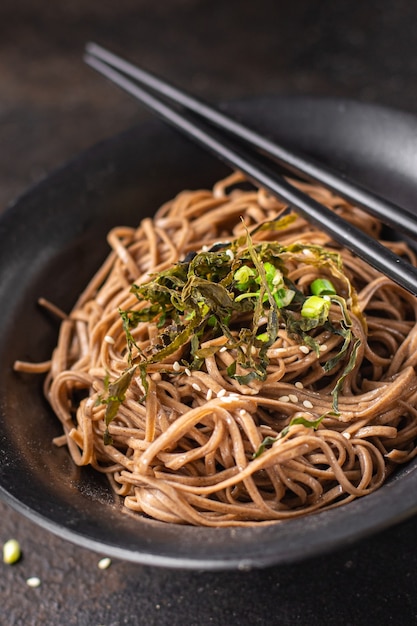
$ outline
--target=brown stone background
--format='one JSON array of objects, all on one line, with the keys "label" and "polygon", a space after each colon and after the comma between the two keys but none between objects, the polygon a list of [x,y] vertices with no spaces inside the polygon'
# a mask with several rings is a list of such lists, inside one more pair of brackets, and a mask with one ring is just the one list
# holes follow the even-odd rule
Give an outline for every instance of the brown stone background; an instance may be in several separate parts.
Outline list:
[{"label": "brown stone background", "polygon": [[[2,0],[0,4],[0,207],[5,207],[22,191],[85,148],[136,123],[147,115],[127,96],[114,89],[82,63],[83,45],[92,39],[212,101],[254,94],[310,94],[351,97],[417,112],[417,5],[411,1],[379,2],[293,0],[286,3],[276,0],[226,1],[212,0],[117,0]],[[417,565],[416,533],[417,523],[414,519],[338,553],[297,566],[245,573],[176,572],[115,561],[106,572],[96,568],[100,556],[54,537],[1,503],[0,544],[13,535],[21,541],[25,558],[13,567],[0,564],[0,624],[36,625],[41,624],[95,626],[187,624],[361,625],[371,623],[370,613],[381,624],[416,623],[417,601],[414,582]],[[37,589],[29,589],[24,581],[30,576],[39,576],[43,584]]]}]

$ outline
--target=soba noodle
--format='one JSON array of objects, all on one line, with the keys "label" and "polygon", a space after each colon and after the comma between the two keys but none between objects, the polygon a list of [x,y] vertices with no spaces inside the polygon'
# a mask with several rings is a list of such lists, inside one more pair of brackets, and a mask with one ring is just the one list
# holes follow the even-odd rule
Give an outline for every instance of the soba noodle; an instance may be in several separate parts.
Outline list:
[{"label": "soba noodle", "polygon": [[[396,466],[415,457],[417,432],[417,300],[303,220],[265,192],[241,185],[242,177],[238,173],[215,185],[213,190],[184,191],[136,228],[116,227],[107,235],[112,252],[80,297],[71,314],[64,315],[58,342],[50,363],[39,365],[39,371],[48,370],[44,391],[65,432],[55,443],[66,444],[76,465],[90,465],[104,474],[129,511],[165,522],[210,526],[226,526],[271,523],[343,504],[377,490]],[[258,284],[259,294],[229,295],[234,301],[266,303],[252,315],[244,307],[229,314],[227,322],[219,318],[190,334],[181,343],[177,338],[185,329],[186,310],[181,321],[164,317],[164,306],[151,318],[148,301],[139,295],[145,286],[156,289],[158,277],[175,267],[190,266],[197,252],[230,260],[231,273],[217,282],[238,281],[235,268],[245,266],[247,284]],[[262,286],[261,251],[279,241],[286,263],[283,297],[300,293],[307,299],[314,280],[329,280],[336,294],[320,296],[329,319],[312,328],[291,327],[291,319],[300,320],[300,307],[287,302],[290,318],[280,315],[271,343],[272,291],[276,272],[269,287]],[[373,218],[317,186],[299,183],[309,194],[376,237],[381,237],[381,225]],[[413,254],[403,242],[390,242],[390,248],[416,262]],[[21,362],[15,369],[37,369]],[[193,316],[206,305],[201,298]],[[135,312],[141,313],[136,324],[132,322]],[[343,262],[343,272],[337,263],[338,254]],[[148,311],[149,321],[140,319]]]}]

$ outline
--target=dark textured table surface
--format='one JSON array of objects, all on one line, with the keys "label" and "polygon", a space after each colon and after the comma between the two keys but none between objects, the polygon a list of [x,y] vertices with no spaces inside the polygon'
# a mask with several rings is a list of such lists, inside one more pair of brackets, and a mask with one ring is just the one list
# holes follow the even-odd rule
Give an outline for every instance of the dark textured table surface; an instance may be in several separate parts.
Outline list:
[{"label": "dark textured table surface", "polygon": [[[1,0],[0,13],[0,206],[5,207],[23,190],[84,149],[146,117],[132,100],[106,83],[81,63],[85,41],[94,40],[191,89],[201,96],[212,100],[264,93],[344,96],[393,106],[417,113],[417,40],[415,34],[417,7],[413,2],[296,1],[284,4],[273,0],[222,2],[215,0],[176,0],[155,3],[148,0],[90,1]],[[239,573],[174,571],[114,561],[106,571],[96,565],[102,556],[68,543],[41,529],[7,506],[0,503],[0,544],[12,536],[20,539],[24,557],[16,566],[0,565],[0,624],[70,624],[98,626],[180,624],[278,624],[282,625],[365,624],[412,624],[417,622],[417,550],[416,545],[417,519],[412,519],[336,553],[296,565]],[[42,585],[35,589],[27,586],[26,579],[38,575]]]}]

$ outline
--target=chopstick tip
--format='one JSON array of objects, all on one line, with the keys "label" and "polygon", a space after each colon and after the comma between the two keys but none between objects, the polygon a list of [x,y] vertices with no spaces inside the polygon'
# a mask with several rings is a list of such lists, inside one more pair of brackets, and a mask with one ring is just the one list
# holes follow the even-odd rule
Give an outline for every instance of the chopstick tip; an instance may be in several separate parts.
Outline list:
[{"label": "chopstick tip", "polygon": [[88,54],[93,54],[99,50],[102,49],[98,44],[92,41],[88,41],[85,45],[85,53]]}]

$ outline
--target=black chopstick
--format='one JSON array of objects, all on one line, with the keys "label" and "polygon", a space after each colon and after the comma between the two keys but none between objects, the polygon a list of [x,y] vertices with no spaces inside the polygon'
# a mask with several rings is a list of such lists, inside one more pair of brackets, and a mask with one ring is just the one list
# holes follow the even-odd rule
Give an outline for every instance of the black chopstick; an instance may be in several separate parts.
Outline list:
[{"label": "black chopstick", "polygon": [[413,294],[417,296],[417,270],[406,261],[327,208],[309,197],[276,173],[271,165],[266,165],[264,157],[244,146],[230,136],[224,137],[224,133],[212,128],[207,122],[184,110],[179,111],[138,85],[118,70],[99,59],[88,51],[84,60],[91,66],[134,97],[164,120],[209,150],[229,165],[243,172],[251,180],[293,207],[308,220],[326,232],[334,239]]},{"label": "black chopstick", "polygon": [[358,184],[351,181],[327,167],[284,147],[240,123],[216,108],[200,100],[151,73],[134,65],[102,47],[94,43],[89,43],[86,48],[87,54],[100,60],[118,70],[171,101],[184,107],[218,127],[239,138],[266,154],[275,158],[278,163],[290,172],[297,174],[308,180],[319,183],[381,220],[384,224],[397,231],[417,239],[417,221],[414,215],[393,203],[367,190]]}]

